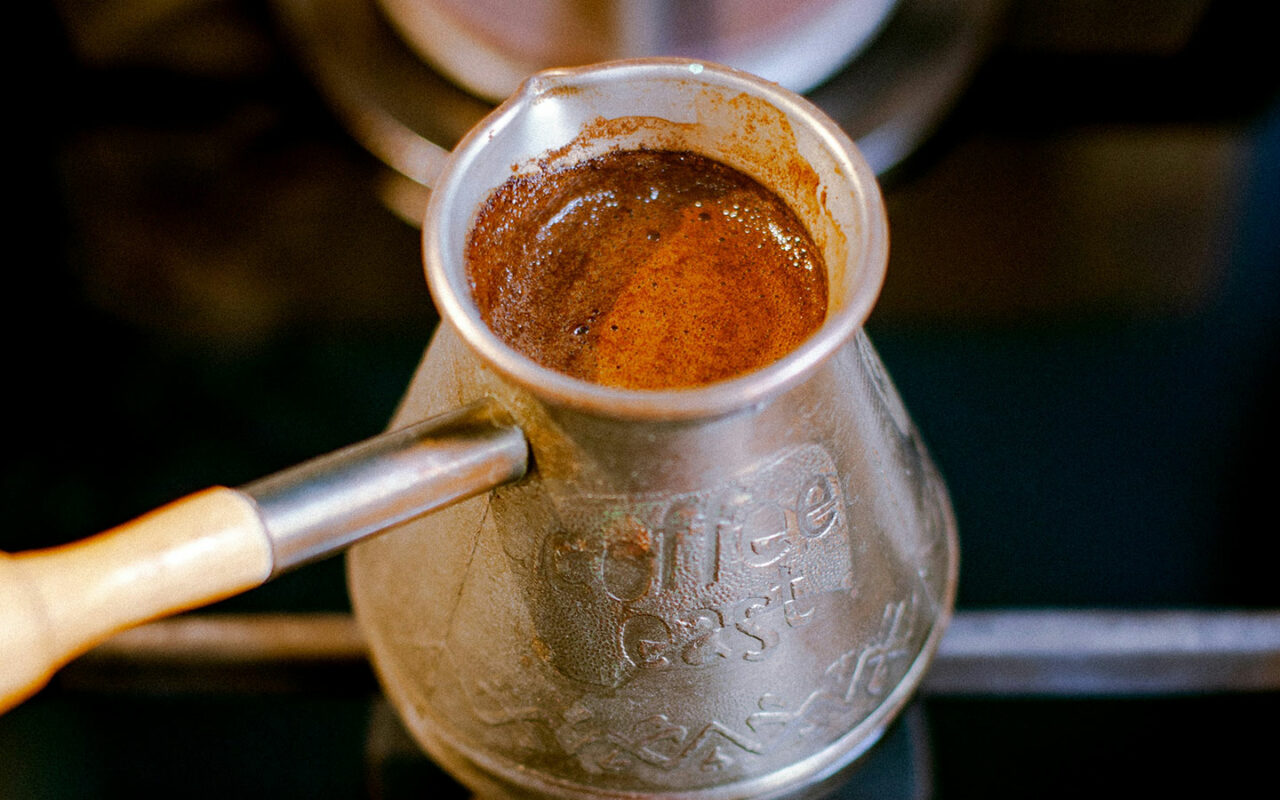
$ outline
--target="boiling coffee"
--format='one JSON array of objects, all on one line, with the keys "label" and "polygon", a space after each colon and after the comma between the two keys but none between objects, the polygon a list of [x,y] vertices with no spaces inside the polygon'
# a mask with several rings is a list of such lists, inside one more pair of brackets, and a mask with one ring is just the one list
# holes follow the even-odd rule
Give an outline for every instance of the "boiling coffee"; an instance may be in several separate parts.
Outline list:
[{"label": "boiling coffee", "polygon": [[767,365],[789,353],[821,325],[827,310],[827,274],[819,251],[803,224],[778,196],[747,175],[708,158],[688,152],[635,150],[612,152],[569,167],[513,177],[495,191],[481,209],[467,243],[466,260],[471,292],[485,323],[510,346],[548,368],[601,384],[642,390],[693,386],[730,378]]}]

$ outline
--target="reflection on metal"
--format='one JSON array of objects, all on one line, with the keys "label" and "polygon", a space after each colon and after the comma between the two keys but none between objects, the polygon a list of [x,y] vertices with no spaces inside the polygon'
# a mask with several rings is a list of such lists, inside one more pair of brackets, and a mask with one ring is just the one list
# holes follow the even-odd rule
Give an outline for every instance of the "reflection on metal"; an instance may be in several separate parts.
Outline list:
[{"label": "reflection on metal", "polygon": [[[957,612],[922,688],[924,695],[1051,696],[1112,696],[1280,690],[1280,611],[1134,611],[1004,610]],[[155,622],[116,636],[68,667],[68,687],[118,688],[119,676],[130,676],[131,688],[137,688],[149,671],[216,673],[218,679],[178,681],[184,689],[262,690],[264,684],[288,690],[273,672],[295,676],[309,667],[363,667],[366,657],[365,643],[353,619],[345,613],[325,614],[197,614]]]},{"label": "reflection on metal", "polygon": [[[420,59],[383,18],[372,0],[275,0],[276,13],[307,68],[355,139],[391,169],[382,197],[393,210],[412,224],[420,224],[428,191],[423,187],[441,166],[441,148],[451,149],[493,106],[457,87]],[[915,150],[952,108],[990,47],[1007,0],[901,0],[881,32],[845,69],[807,95],[837,121],[856,142],[875,171],[882,175]]]},{"label": "reflection on metal", "polygon": [[1002,610],[956,614],[923,690],[939,694],[1036,695],[1111,695],[1273,690],[1280,689],[1280,611],[1255,612]]},{"label": "reflection on metal", "polygon": [[343,613],[286,614],[263,613],[259,614],[195,614],[153,622],[117,635],[88,653],[80,660],[89,665],[131,664],[139,666],[223,665],[245,667],[365,660],[366,654],[364,640],[351,615]]}]

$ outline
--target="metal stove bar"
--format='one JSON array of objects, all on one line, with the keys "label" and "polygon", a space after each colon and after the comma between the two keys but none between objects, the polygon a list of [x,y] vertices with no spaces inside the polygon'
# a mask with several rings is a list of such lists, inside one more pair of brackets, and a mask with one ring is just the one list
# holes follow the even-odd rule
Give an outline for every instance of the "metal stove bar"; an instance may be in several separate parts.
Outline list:
[{"label": "metal stove bar", "polygon": [[[928,696],[1110,696],[1271,691],[1280,690],[1280,611],[1152,611],[1047,609],[957,612],[921,691]],[[368,656],[355,620],[349,614],[197,614],[154,622],[117,635],[68,667],[63,685],[72,688],[109,688],[126,675],[131,689],[144,687],[147,672],[206,674],[209,681],[246,690],[265,683],[254,676],[283,671],[295,676],[301,668],[361,667]],[[186,690],[199,689],[202,678],[177,682]],[[289,688],[278,679],[264,682],[273,689]]]},{"label": "metal stove bar", "polygon": [[1055,696],[1106,695],[1135,695],[1280,690],[1280,611],[1171,611],[1077,610],[976,610],[957,613],[941,644],[938,656],[922,688],[930,694],[1040,695]]}]

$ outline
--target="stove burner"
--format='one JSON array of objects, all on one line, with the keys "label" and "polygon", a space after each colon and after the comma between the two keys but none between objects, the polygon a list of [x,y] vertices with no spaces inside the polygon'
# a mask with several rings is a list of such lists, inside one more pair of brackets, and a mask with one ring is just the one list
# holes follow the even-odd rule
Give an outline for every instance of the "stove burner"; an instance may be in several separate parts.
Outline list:
[{"label": "stove burner", "polygon": [[[317,83],[355,138],[391,170],[382,195],[385,204],[411,224],[418,225],[426,204],[425,182],[439,166],[439,153],[433,145],[450,148],[494,106],[464,91],[420,58],[382,15],[374,0],[273,0],[278,14]],[[901,0],[877,37],[865,46],[849,65],[807,94],[855,140],[876,173],[884,174],[912,153],[950,110],[988,50],[1005,0]]]},{"label": "stove burner", "polygon": [[715,62],[761,76],[803,95],[846,65],[877,33],[899,0],[779,0],[769,5],[770,14],[762,15],[757,0],[703,0],[695,3],[646,0],[606,0],[586,4],[569,0],[540,0],[517,4],[491,0],[375,0],[387,20],[419,55],[468,91],[496,103],[514,92],[527,75],[548,68],[647,56],[673,56]]}]

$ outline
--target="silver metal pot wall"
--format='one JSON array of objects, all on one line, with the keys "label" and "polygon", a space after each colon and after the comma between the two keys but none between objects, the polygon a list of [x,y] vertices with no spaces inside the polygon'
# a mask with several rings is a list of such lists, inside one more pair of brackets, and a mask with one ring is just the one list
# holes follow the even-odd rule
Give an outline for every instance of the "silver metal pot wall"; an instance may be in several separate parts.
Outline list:
[{"label": "silver metal pot wall", "polygon": [[[952,611],[957,570],[956,532],[945,490],[860,325],[875,299],[887,260],[887,226],[876,180],[846,135],[805,100],[753,76],[699,62],[642,60],[538,74],[459,145],[435,183],[423,230],[427,274],[444,321],[405,397],[398,421],[415,420],[487,395],[508,409],[530,442],[533,468],[528,478],[359,545],[349,555],[352,601],[385,687],[416,738],[437,760],[478,791],[588,797],[652,794],[709,797],[774,796],[798,791],[840,770],[874,742],[920,681]],[[514,171],[537,171],[617,148],[691,149],[746,171],[780,194],[809,226],[828,263],[831,291],[828,320],[815,336],[784,360],[739,378],[690,390],[645,392],[602,387],[552,372],[507,347],[482,324],[467,291],[462,252],[476,208]]]}]

